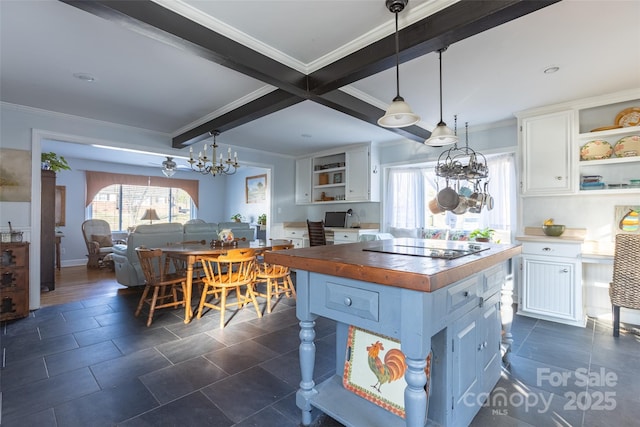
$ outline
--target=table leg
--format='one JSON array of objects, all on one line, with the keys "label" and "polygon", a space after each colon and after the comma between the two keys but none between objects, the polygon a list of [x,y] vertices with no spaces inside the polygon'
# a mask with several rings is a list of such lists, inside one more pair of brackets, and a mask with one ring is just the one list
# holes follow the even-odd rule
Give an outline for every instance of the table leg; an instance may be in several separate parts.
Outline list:
[{"label": "table leg", "polygon": [[185,308],[185,318],[184,323],[186,324],[190,322],[193,314],[192,311],[191,301],[192,297],[193,268],[195,261],[192,257],[188,257],[187,261],[186,276],[186,290],[185,301],[186,299]]}]

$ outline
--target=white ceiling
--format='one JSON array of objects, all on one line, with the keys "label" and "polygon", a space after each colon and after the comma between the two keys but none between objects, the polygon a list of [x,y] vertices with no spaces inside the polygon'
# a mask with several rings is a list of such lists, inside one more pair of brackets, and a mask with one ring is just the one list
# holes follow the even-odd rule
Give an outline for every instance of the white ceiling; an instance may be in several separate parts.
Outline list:
[{"label": "white ceiling", "polygon": [[[271,86],[100,17],[55,0],[0,0],[0,99],[5,102],[59,112],[161,132],[175,136],[275,89]],[[489,125],[509,119],[519,110],[640,87],[640,1],[565,0],[454,44],[443,55],[444,120],[452,125],[454,115],[471,126]],[[156,2],[306,74],[394,32],[394,16],[386,8],[383,0],[236,0],[156,0]],[[401,136],[310,101],[306,101],[224,132],[219,138],[220,143],[296,156],[351,143],[368,141],[383,142],[398,140]],[[422,119],[419,125],[429,130],[439,121],[437,53],[431,53],[400,65],[400,93]],[[388,69],[342,89],[384,110],[395,94],[395,69]],[[453,3],[439,0],[423,1],[412,0],[400,16],[401,28]],[[73,77],[74,72],[95,75],[96,81],[89,83]],[[555,75],[542,73],[549,66],[561,67]],[[172,148],[159,146],[157,152],[170,152]]]}]

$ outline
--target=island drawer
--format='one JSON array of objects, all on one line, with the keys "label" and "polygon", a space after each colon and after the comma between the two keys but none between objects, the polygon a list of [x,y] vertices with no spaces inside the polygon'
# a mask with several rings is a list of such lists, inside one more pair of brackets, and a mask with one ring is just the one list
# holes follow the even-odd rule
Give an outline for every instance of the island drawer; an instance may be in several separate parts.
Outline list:
[{"label": "island drawer", "polygon": [[447,288],[447,313],[450,314],[469,305],[474,305],[478,300],[478,276],[473,276]]},{"label": "island drawer", "polygon": [[483,283],[483,295],[485,299],[498,292],[501,290],[506,278],[506,265],[500,264],[489,269],[483,273],[484,278]]}]

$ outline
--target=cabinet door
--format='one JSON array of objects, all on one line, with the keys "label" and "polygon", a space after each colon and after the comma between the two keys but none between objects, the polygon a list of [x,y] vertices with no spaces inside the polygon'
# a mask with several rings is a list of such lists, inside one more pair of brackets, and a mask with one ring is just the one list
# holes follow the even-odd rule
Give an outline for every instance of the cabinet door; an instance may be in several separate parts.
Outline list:
[{"label": "cabinet door", "polygon": [[578,318],[577,306],[581,303],[582,297],[576,293],[576,263],[560,258],[523,256],[523,294],[522,299],[523,305],[522,310],[528,313],[537,314],[544,318],[553,320],[553,318],[574,320]]},{"label": "cabinet door", "polygon": [[571,133],[573,120],[573,111],[561,112],[533,117],[523,118],[520,123],[522,151],[523,172],[522,181],[522,195],[531,195],[567,194],[573,192],[572,167]]},{"label": "cabinet door", "polygon": [[479,363],[481,352],[479,345],[478,309],[474,309],[453,323],[452,351],[452,372],[453,416],[453,425],[468,425],[475,414],[476,408],[476,400],[481,389],[481,381],[479,377]]},{"label": "cabinet door", "polygon": [[370,178],[369,155],[369,148],[366,146],[362,146],[346,152],[347,181],[346,196],[346,200],[351,201],[369,201],[369,182]]},{"label": "cabinet door", "polygon": [[500,312],[500,294],[495,294],[490,300],[485,302],[483,309],[481,322],[482,326],[480,336],[480,358],[482,373],[482,380],[485,390],[488,384],[495,384],[499,380],[501,369],[501,351],[500,347],[501,341],[501,330],[502,328]]},{"label": "cabinet door", "polygon": [[311,203],[311,187],[312,165],[312,157],[298,159],[296,160],[295,179],[296,179],[295,186],[295,204],[307,204]]}]

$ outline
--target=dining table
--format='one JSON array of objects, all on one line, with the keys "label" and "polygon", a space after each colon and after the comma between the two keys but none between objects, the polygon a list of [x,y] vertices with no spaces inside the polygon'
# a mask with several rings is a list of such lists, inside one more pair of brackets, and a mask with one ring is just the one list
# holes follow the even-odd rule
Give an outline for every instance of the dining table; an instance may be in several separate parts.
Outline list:
[{"label": "dining table", "polygon": [[193,283],[194,267],[201,257],[208,256],[214,256],[222,254],[232,249],[239,249],[246,248],[255,250],[257,255],[263,252],[271,250],[273,246],[283,245],[291,242],[289,240],[279,239],[261,240],[245,241],[240,240],[230,244],[216,244],[216,242],[198,241],[189,242],[169,243],[163,247],[159,247],[166,256],[171,258],[180,260],[185,263],[186,272],[185,299],[185,313],[184,324],[190,323],[193,316],[193,312],[191,304]]}]

